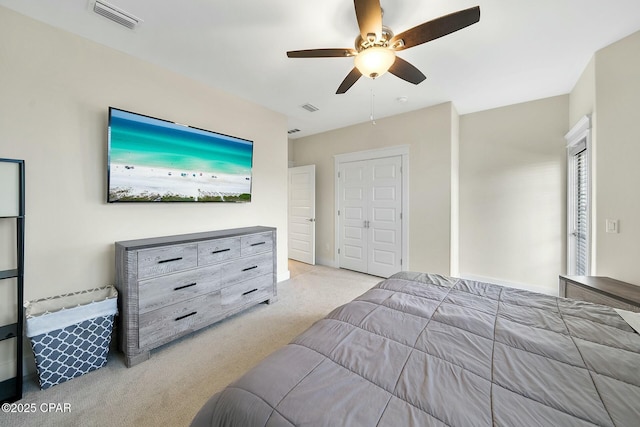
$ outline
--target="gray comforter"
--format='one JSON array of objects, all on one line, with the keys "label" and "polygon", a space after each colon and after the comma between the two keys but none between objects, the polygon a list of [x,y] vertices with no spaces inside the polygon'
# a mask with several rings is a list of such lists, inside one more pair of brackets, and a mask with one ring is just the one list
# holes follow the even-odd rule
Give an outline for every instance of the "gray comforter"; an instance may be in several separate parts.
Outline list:
[{"label": "gray comforter", "polygon": [[479,426],[640,426],[640,337],[612,308],[488,284],[433,275],[402,272],[382,282],[355,300],[335,310],[208,401],[193,421],[194,426]]}]

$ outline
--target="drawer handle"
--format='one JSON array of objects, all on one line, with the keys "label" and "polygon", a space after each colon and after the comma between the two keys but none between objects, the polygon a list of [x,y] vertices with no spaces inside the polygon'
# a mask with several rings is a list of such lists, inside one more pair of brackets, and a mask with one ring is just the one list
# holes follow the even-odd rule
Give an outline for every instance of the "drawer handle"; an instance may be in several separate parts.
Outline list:
[{"label": "drawer handle", "polygon": [[183,257],[179,257],[175,258],[163,260],[158,261],[158,264],[161,264],[171,262],[178,261],[183,259]]},{"label": "drawer handle", "polygon": [[187,318],[196,314],[197,314],[197,311],[195,311],[188,314],[175,318],[175,321],[178,321]]},{"label": "drawer handle", "polygon": [[249,291],[243,293],[242,296],[244,296],[252,293],[258,291],[258,289],[256,288],[254,289],[253,289]]},{"label": "drawer handle", "polygon": [[259,242],[250,244],[250,246],[257,246],[262,245],[267,243],[264,240],[263,242]]},{"label": "drawer handle", "polygon": [[230,251],[230,248],[225,249],[217,250],[211,252],[211,254],[215,254],[225,252]]},{"label": "drawer handle", "polygon": [[255,265],[254,266],[242,269],[243,273],[245,271],[247,271],[258,268],[258,267],[259,266]]},{"label": "drawer handle", "polygon": [[174,288],[174,291],[176,291],[187,288],[192,287],[197,285],[197,283],[195,282],[189,284],[177,287]]}]

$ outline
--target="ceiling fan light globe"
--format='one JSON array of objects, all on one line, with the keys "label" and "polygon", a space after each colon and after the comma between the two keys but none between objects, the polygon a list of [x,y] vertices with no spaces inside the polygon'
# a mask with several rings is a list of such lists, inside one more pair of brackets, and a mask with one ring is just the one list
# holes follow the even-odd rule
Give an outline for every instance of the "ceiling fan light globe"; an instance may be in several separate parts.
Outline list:
[{"label": "ceiling fan light globe", "polygon": [[354,61],[356,67],[361,73],[363,75],[374,79],[386,73],[395,61],[396,57],[395,53],[393,50],[383,47],[371,47],[361,51],[355,58]]}]

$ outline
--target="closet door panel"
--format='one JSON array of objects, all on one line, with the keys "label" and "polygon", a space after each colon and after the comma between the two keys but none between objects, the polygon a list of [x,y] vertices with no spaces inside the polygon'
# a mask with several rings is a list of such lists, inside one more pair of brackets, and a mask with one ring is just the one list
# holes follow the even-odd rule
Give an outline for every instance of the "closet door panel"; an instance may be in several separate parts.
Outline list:
[{"label": "closet door panel", "polygon": [[402,201],[402,195],[401,156],[385,158],[369,160],[369,170],[371,181],[370,190],[368,222],[368,273],[379,276],[387,277],[401,270],[401,259],[402,247],[401,243],[402,229],[401,213]]},{"label": "closet door panel", "polygon": [[367,162],[363,161],[343,163],[340,173],[341,184],[340,207],[342,219],[341,225],[340,267],[367,273],[367,239],[365,218],[367,213]]}]

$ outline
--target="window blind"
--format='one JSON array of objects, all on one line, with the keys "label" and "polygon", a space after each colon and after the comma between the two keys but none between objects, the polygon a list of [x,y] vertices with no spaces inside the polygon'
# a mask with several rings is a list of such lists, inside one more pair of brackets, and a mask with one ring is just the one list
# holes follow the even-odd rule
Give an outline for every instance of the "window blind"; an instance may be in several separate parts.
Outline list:
[{"label": "window blind", "polygon": [[587,174],[588,162],[586,148],[574,155],[574,194],[575,198],[573,202],[575,207],[574,228],[573,235],[575,239],[575,275],[587,275],[588,257],[588,243],[587,239],[588,227],[588,187]]}]

